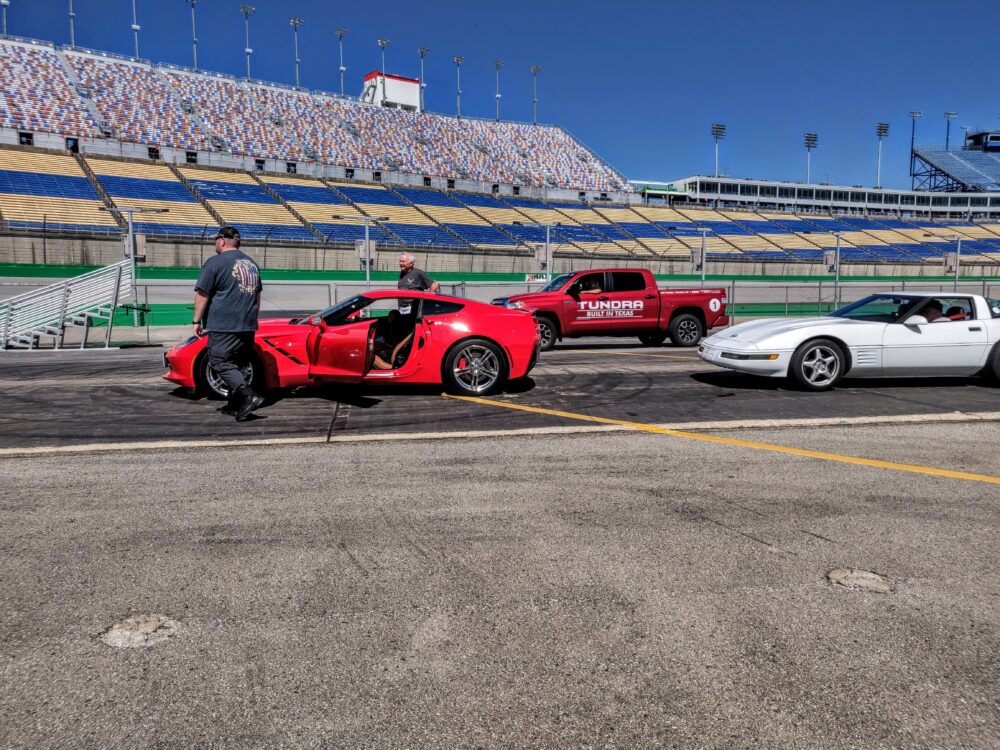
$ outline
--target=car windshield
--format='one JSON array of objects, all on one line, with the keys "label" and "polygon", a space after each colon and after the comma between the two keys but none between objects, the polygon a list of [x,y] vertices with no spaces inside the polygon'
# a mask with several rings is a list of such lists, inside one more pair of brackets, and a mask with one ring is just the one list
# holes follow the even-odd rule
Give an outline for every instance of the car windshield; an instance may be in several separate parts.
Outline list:
[{"label": "car windshield", "polygon": [[850,304],[830,313],[830,317],[838,317],[875,322],[895,322],[903,317],[925,298],[902,294],[875,294]]},{"label": "car windshield", "polygon": [[550,281],[541,289],[538,291],[545,292],[558,291],[572,276],[574,274],[561,274]]}]

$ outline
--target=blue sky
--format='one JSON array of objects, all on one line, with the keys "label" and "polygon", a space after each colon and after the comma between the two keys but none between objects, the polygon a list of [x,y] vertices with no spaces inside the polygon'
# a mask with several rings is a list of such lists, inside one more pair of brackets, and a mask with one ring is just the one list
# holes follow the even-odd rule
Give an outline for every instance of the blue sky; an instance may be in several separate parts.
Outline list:
[{"label": "blue sky", "polygon": [[[722,171],[737,177],[804,180],[803,132],[817,132],[820,143],[813,156],[813,181],[871,185],[875,178],[875,121],[891,123],[883,160],[883,185],[908,188],[909,110],[926,112],[918,124],[918,142],[944,143],[946,109],[960,113],[952,127],[952,146],[960,140],[960,125],[1000,128],[1000,102],[993,93],[1000,6],[995,0],[967,0],[958,6],[931,0],[842,0],[838,2],[767,0],[557,2],[548,0],[359,3],[322,0],[248,0],[258,9],[251,26],[255,78],[294,83],[291,16],[301,17],[302,86],[329,91],[338,90],[336,27],[346,27],[347,93],[359,94],[363,74],[380,66],[376,38],[388,38],[387,72],[415,76],[419,71],[416,47],[427,46],[427,108],[453,114],[455,105],[455,55],[464,55],[462,109],[466,116],[494,116],[495,58],[502,58],[502,116],[527,121],[531,116],[531,65],[539,65],[539,120],[561,124],[632,179],[673,179],[714,169],[710,123],[725,122],[730,133],[721,146]],[[197,8],[200,68],[239,75],[245,74],[243,29],[238,0],[202,0]],[[190,12],[185,0],[137,0],[143,57],[162,62],[191,65]],[[77,45],[131,55],[131,0],[76,0]],[[12,34],[69,43],[68,0],[11,0],[8,31]]]}]

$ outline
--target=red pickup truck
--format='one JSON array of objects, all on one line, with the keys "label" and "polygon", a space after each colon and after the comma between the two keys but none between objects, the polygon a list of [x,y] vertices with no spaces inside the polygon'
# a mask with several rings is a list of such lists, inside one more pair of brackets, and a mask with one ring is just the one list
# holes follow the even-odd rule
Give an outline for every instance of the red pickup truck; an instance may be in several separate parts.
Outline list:
[{"label": "red pickup truck", "polygon": [[494,299],[491,304],[533,311],[539,326],[542,351],[551,349],[559,339],[587,336],[637,336],[643,345],[658,346],[669,336],[674,346],[695,347],[710,328],[728,324],[726,313],[727,299],[725,289],[659,289],[651,272],[644,269],[613,268],[562,274],[554,278],[538,292]]}]

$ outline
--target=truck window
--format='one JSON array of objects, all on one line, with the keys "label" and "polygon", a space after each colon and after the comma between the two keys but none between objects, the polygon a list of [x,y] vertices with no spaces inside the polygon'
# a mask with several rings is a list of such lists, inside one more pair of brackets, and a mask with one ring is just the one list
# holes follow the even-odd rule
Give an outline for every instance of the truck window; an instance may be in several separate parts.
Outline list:
[{"label": "truck window", "polygon": [[646,287],[646,282],[643,274],[635,272],[612,272],[613,291],[618,292],[645,291]]},{"label": "truck window", "polygon": [[581,294],[601,294],[604,290],[604,272],[600,273],[593,273],[587,274],[579,278],[576,283],[579,285],[579,290]]}]

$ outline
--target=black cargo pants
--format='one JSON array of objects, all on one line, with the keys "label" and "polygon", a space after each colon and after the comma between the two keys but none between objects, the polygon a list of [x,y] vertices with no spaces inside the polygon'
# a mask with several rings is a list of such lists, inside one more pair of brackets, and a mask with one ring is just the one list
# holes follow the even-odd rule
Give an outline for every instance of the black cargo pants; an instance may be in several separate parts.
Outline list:
[{"label": "black cargo pants", "polygon": [[251,331],[239,332],[210,332],[208,334],[208,352],[209,362],[212,368],[232,391],[247,384],[241,370],[249,363],[253,350],[253,344],[255,333]]}]

